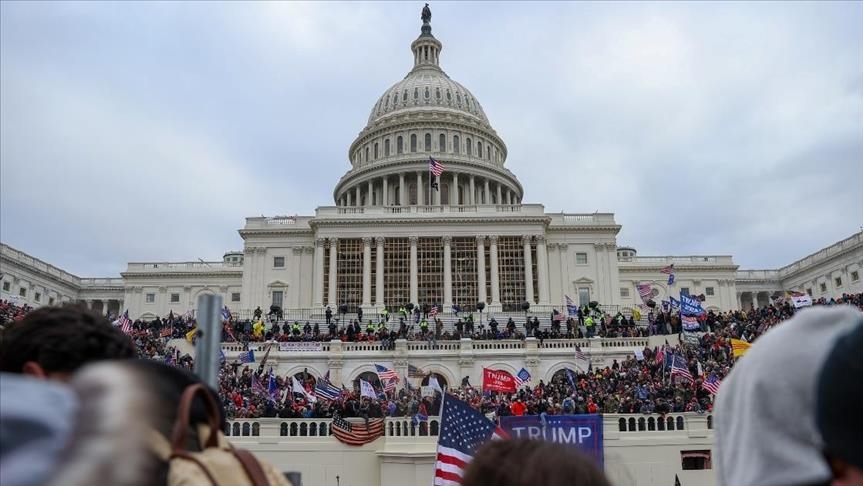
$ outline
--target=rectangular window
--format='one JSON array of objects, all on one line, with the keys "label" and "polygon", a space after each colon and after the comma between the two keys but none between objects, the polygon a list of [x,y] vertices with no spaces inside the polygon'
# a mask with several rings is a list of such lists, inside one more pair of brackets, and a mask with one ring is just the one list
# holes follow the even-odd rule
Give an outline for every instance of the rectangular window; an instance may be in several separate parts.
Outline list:
[{"label": "rectangular window", "polygon": [[624,298],[628,298],[630,294],[629,289],[627,288],[620,288],[620,297]]},{"label": "rectangular window", "polygon": [[820,292],[825,293],[827,289],[826,283],[821,283],[819,284]]},{"label": "rectangular window", "polygon": [[522,237],[500,236],[498,240],[498,248],[499,286],[502,308],[503,312],[521,311],[521,304],[526,300],[525,285],[525,264]]},{"label": "rectangular window", "polygon": [[240,298],[241,294],[238,292],[233,292],[231,295],[231,302],[240,302],[241,299]]},{"label": "rectangular window", "polygon": [[384,302],[394,314],[402,306],[406,305],[410,299],[410,246],[408,238],[386,238],[384,242]]},{"label": "rectangular window", "polygon": [[477,247],[475,238],[452,238],[451,251],[453,305],[458,305],[462,310],[467,311],[474,310],[478,301]]},{"label": "rectangular window", "polygon": [[579,288],[578,290],[579,306],[589,305],[590,301],[590,292],[588,288]]},{"label": "rectangular window", "polygon": [[587,254],[588,253],[576,253],[576,264],[582,265],[586,265],[588,263]]},{"label": "rectangular window", "polygon": [[145,302],[148,303],[154,303],[155,301],[155,294],[153,293],[147,293],[145,296]]},{"label": "rectangular window", "polygon": [[857,282],[859,279],[859,272],[857,271],[852,271],[850,275],[852,283],[853,282]]},{"label": "rectangular window", "polygon": [[842,281],[841,277],[836,277],[834,280],[835,284],[835,288],[836,286],[838,288],[842,286]]},{"label": "rectangular window", "polygon": [[362,294],[363,244],[362,239],[358,238],[351,239],[338,239],[336,275],[337,279],[335,305],[348,305],[348,312],[356,312],[356,308],[361,304]]},{"label": "rectangular window", "polygon": [[714,296],[714,288],[712,287],[706,287],[705,290],[705,295],[708,296]]},{"label": "rectangular window", "polygon": [[441,305],[443,302],[443,245],[440,238],[429,238],[419,238],[417,245],[418,276],[418,304],[423,305]]},{"label": "rectangular window", "polygon": [[689,288],[687,287],[681,287],[680,289],[680,293],[684,295],[689,295],[690,293]]},{"label": "rectangular window", "polygon": [[55,301],[56,300],[52,297],[49,297],[49,305],[54,305]]},{"label": "rectangular window", "polygon": [[273,291],[272,294],[272,304],[273,306],[277,306],[281,308],[283,303],[283,291]]},{"label": "rectangular window", "polygon": [[273,258],[273,267],[276,268],[284,268],[285,266],[285,257],[281,256],[277,256]]},{"label": "rectangular window", "polygon": [[35,302],[40,302],[41,300],[41,293],[37,292],[34,294],[34,298]]},{"label": "rectangular window", "polygon": [[180,297],[179,293],[172,293],[170,296],[170,302],[173,303],[179,303],[180,301]]},{"label": "rectangular window", "polygon": [[19,296],[24,297],[26,297],[27,293],[27,289],[23,287],[19,288]]},{"label": "rectangular window", "polygon": [[687,451],[681,451],[681,461],[683,470],[699,470],[712,469],[712,459],[710,450],[691,450]]},{"label": "rectangular window", "polygon": [[10,282],[3,282],[3,291],[9,292],[10,290],[11,286]]}]

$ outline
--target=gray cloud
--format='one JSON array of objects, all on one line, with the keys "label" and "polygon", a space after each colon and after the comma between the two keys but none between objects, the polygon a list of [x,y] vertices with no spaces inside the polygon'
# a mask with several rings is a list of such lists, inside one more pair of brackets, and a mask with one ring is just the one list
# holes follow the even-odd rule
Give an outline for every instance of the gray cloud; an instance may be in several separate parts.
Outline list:
[{"label": "gray cloud", "polygon": [[[348,168],[347,150],[381,93],[410,69],[409,45],[419,32],[419,4],[245,3],[211,4],[3,3],[0,14],[0,231],[3,241],[80,275],[115,275],[127,261],[212,259],[242,244],[236,232],[246,215],[312,213],[316,206],[332,204],[332,186]],[[549,3],[513,4],[443,3],[434,6],[433,32],[443,42],[442,65],[449,74],[474,92],[509,149],[508,167],[522,179],[527,201],[544,203],[548,211],[613,211],[624,226],[619,242],[637,247],[642,254],[732,254],[744,268],[778,267],[854,232],[863,224],[863,55],[863,5],[852,3],[807,4]]]}]

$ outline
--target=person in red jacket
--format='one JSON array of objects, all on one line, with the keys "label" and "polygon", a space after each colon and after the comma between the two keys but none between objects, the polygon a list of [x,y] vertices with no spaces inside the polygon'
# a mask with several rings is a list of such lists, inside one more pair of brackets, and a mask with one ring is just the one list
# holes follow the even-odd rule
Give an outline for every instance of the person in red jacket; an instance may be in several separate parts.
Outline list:
[{"label": "person in red jacket", "polygon": [[527,409],[526,405],[522,402],[520,398],[517,398],[516,401],[511,404],[510,409],[514,416],[523,416]]}]

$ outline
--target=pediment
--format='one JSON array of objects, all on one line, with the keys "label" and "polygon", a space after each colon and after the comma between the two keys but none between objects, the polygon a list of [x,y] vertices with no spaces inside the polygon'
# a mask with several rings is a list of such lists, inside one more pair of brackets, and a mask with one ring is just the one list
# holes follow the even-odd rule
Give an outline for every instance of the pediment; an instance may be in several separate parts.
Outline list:
[{"label": "pediment", "polygon": [[267,285],[268,288],[277,287],[287,287],[290,285],[289,284],[280,280],[275,280]]},{"label": "pediment", "polygon": [[594,281],[588,278],[584,277],[581,278],[574,281],[575,284],[590,284],[594,283]]}]

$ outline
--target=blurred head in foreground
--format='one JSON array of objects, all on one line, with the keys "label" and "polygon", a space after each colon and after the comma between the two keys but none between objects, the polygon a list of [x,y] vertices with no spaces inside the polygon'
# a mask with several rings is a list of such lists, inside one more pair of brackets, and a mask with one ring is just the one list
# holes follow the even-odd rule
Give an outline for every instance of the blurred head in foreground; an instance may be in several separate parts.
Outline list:
[{"label": "blurred head in foreground", "polygon": [[97,361],[134,358],[137,353],[129,337],[109,323],[104,317],[74,304],[57,307],[43,307],[28,314],[24,319],[9,326],[0,337],[0,371],[25,374],[40,378],[66,380],[74,372],[86,364]]},{"label": "blurred head in foreground", "polygon": [[836,344],[828,356],[819,376],[817,394],[817,424],[824,442],[824,452],[833,475],[832,486],[863,486],[863,412],[863,346],[863,321],[861,321],[852,332],[839,338]]},{"label": "blurred head in foreground", "polygon": [[461,486],[611,486],[604,474],[596,465],[591,458],[572,446],[557,444],[545,441],[525,439],[510,439],[506,440],[492,440],[481,447],[467,468]]},{"label": "blurred head in foreground", "polygon": [[718,484],[722,486],[754,485],[773,486],[811,486],[828,484],[831,477],[830,469],[822,454],[823,443],[815,421],[816,395],[819,373],[830,351],[840,336],[854,328],[860,321],[863,315],[850,307],[823,307],[803,310],[789,320],[765,333],[734,366],[717,393],[714,417]]}]

